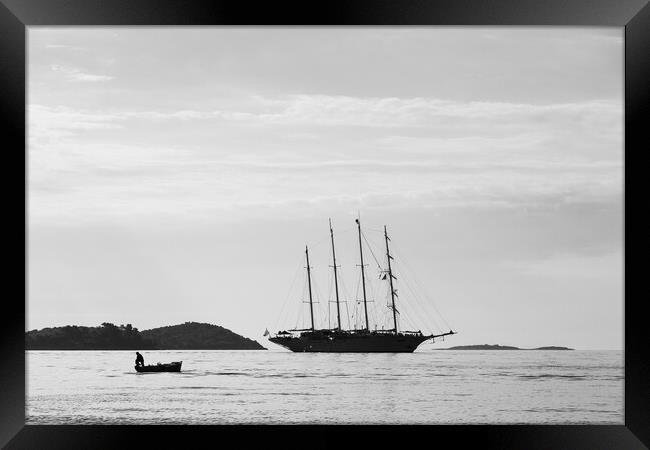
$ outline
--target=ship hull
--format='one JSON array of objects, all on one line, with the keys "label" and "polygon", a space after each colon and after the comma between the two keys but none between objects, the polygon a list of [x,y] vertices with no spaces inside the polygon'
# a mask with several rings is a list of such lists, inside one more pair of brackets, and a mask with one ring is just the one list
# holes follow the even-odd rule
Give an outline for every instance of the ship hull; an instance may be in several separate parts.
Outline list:
[{"label": "ship hull", "polygon": [[429,338],[423,335],[395,334],[384,333],[380,334],[371,333],[363,334],[346,333],[336,334],[313,333],[303,333],[299,336],[277,336],[269,338],[269,340],[294,352],[315,352],[348,353],[411,353],[423,342]]}]

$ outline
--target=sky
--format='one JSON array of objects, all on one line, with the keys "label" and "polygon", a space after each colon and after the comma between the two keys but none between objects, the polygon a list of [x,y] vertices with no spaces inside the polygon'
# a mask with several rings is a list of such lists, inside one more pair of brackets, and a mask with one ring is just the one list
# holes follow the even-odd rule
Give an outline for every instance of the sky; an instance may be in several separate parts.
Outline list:
[{"label": "sky", "polygon": [[382,227],[387,225],[395,269],[400,328],[438,333],[451,328],[459,333],[433,346],[496,344],[529,347],[557,345],[583,349],[623,349],[623,28],[582,27],[28,27],[28,260],[27,329],[69,325],[131,324],[142,329],[193,321],[218,324],[275,349],[261,334],[307,324],[304,249],[309,244],[317,326],[332,326],[335,319],[328,218],[334,229],[344,328],[360,326],[358,238],[354,219],[360,216],[368,247],[363,250],[370,293],[371,327],[390,327],[386,285],[379,282],[379,269],[386,264]]}]

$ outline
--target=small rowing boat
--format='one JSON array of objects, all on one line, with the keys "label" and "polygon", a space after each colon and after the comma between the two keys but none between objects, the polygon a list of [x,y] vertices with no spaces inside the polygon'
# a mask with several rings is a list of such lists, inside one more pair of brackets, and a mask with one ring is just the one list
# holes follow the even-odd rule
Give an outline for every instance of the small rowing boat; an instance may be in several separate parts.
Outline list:
[{"label": "small rowing boat", "polygon": [[135,366],[135,370],[138,372],[180,372],[181,370],[182,361],[176,361],[178,362],[164,363],[158,363],[154,365]]}]

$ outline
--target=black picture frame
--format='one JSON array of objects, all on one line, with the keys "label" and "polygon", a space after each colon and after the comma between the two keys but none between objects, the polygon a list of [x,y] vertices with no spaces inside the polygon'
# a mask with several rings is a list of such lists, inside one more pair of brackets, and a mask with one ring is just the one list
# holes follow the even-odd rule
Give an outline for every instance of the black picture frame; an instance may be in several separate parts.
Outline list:
[{"label": "black picture frame", "polygon": [[[644,289],[634,289],[641,277],[642,264],[632,264],[634,253],[641,254],[646,247],[641,228],[646,224],[643,219],[630,220],[633,205],[644,206],[643,201],[633,202],[641,193],[632,187],[644,165],[638,161],[647,151],[648,145],[644,143],[645,122],[650,102],[650,7],[647,0],[333,0],[323,2],[258,2],[225,0],[0,0],[0,100],[5,157],[9,157],[3,176],[4,202],[9,207],[4,219],[6,244],[11,257],[3,278],[14,289],[6,290],[3,312],[0,375],[0,444],[8,448],[126,448],[156,445],[160,448],[186,448],[198,438],[213,446],[286,448],[297,444],[320,448],[356,446],[427,446],[482,447],[508,449],[541,449],[556,448],[579,449],[646,448],[650,443],[650,362],[645,325],[649,318],[643,314]],[[342,426],[47,426],[25,425],[25,355],[24,340],[26,311],[26,198],[26,27],[40,25],[247,25],[431,25],[608,26],[625,27],[625,206],[624,210],[625,256],[625,424],[618,426],[546,425]]]}]

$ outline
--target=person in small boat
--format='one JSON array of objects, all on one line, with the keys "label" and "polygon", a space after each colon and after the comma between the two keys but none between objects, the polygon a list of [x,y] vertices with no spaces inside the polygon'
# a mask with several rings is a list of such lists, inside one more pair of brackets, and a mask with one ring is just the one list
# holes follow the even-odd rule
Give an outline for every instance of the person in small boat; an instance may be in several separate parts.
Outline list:
[{"label": "person in small boat", "polygon": [[135,365],[138,366],[144,366],[144,359],[142,355],[138,352],[136,352],[137,357],[136,355]]}]

